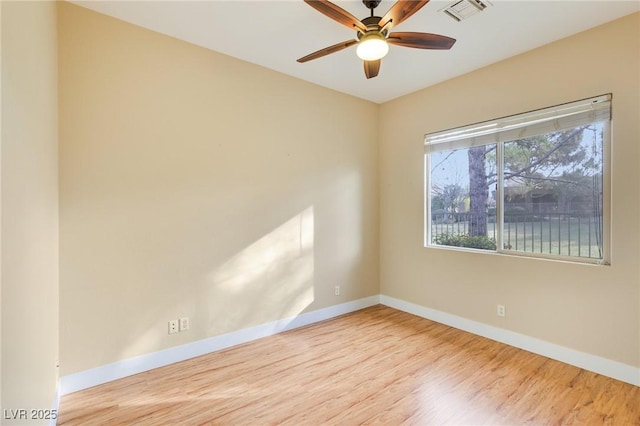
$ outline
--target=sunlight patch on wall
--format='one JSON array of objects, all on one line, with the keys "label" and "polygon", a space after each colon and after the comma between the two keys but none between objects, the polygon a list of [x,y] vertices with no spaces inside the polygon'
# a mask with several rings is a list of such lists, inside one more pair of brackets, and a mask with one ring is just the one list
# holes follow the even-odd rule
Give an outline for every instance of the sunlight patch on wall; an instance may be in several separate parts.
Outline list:
[{"label": "sunlight patch on wall", "polygon": [[208,275],[208,283],[211,307],[216,312],[211,312],[212,322],[211,327],[219,330],[222,320],[230,329],[239,322],[244,323],[249,319],[256,323],[297,315],[313,302],[314,252],[314,214],[313,207],[309,207],[285,222],[238,253]]},{"label": "sunlight patch on wall", "polygon": [[306,255],[313,250],[313,209],[309,208],[272,231],[236,255],[211,274],[211,278],[221,288],[234,293],[241,292],[248,285],[254,284],[270,276],[277,275],[286,270],[294,274],[290,277],[283,277],[290,281],[298,282],[302,278],[308,277],[313,267],[313,261],[309,262]]}]

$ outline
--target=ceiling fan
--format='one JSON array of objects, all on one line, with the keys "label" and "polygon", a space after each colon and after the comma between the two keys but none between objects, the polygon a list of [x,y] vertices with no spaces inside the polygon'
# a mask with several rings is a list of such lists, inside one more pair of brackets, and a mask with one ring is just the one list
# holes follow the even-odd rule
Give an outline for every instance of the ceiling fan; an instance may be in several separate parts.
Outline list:
[{"label": "ceiling fan", "polygon": [[398,25],[414,14],[429,2],[429,0],[398,0],[383,17],[374,16],[374,9],[380,4],[381,0],[362,0],[365,6],[370,9],[370,16],[360,20],[345,10],[327,0],[303,0],[308,4],[320,12],[339,23],[357,31],[357,39],[344,41],[317,51],[296,60],[302,63],[334,53],[357,44],[357,56],[363,60],[365,74],[368,79],[378,76],[381,60],[388,52],[390,44],[413,48],[446,50],[452,47],[456,40],[442,35],[416,32],[398,32],[390,33],[391,28]]}]

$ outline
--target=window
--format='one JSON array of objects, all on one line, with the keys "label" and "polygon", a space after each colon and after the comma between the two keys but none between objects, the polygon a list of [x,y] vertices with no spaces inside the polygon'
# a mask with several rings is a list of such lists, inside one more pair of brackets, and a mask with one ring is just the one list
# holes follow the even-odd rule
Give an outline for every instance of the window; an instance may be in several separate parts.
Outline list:
[{"label": "window", "polygon": [[600,263],[608,263],[608,184],[609,180],[608,151],[610,135],[611,95],[605,95],[594,98],[426,135],[425,142],[425,246],[459,247],[522,255]]}]

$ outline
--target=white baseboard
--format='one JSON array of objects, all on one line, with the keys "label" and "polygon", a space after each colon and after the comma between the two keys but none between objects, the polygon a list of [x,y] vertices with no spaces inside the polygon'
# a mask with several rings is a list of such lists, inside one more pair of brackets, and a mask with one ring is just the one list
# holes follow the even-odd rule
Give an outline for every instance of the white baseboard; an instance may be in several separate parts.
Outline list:
[{"label": "white baseboard", "polygon": [[309,312],[300,315],[271,322],[179,346],[121,361],[99,367],[60,377],[59,395],[64,395],[101,384],[188,359],[268,336],[314,323],[375,305],[380,303],[380,299],[377,295]]},{"label": "white baseboard", "polygon": [[167,365],[268,336],[328,319],[381,303],[390,307],[525,350],[640,387],[640,368],[575,350],[517,333],[411,303],[384,295],[378,295],[361,299],[252,327],[125,360],[61,377],[58,391],[54,403],[54,409],[58,409],[59,397],[77,391]]},{"label": "white baseboard", "polygon": [[380,295],[380,303],[393,308],[428,319],[465,331],[556,360],[640,387],[640,368],[568,348],[525,335],[474,321],[461,317],[421,306],[384,295]]}]

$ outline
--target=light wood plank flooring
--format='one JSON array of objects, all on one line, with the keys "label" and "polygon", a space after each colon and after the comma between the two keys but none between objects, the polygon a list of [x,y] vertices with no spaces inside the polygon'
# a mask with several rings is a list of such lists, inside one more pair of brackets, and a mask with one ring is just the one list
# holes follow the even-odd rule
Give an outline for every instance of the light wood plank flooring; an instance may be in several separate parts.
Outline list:
[{"label": "light wood plank flooring", "polygon": [[380,425],[513,424],[640,425],[640,388],[383,306],[376,306],[347,315],[81,391],[62,397],[59,425],[155,425],[178,424],[254,425],[271,424],[298,425],[337,425],[376,424]]}]

